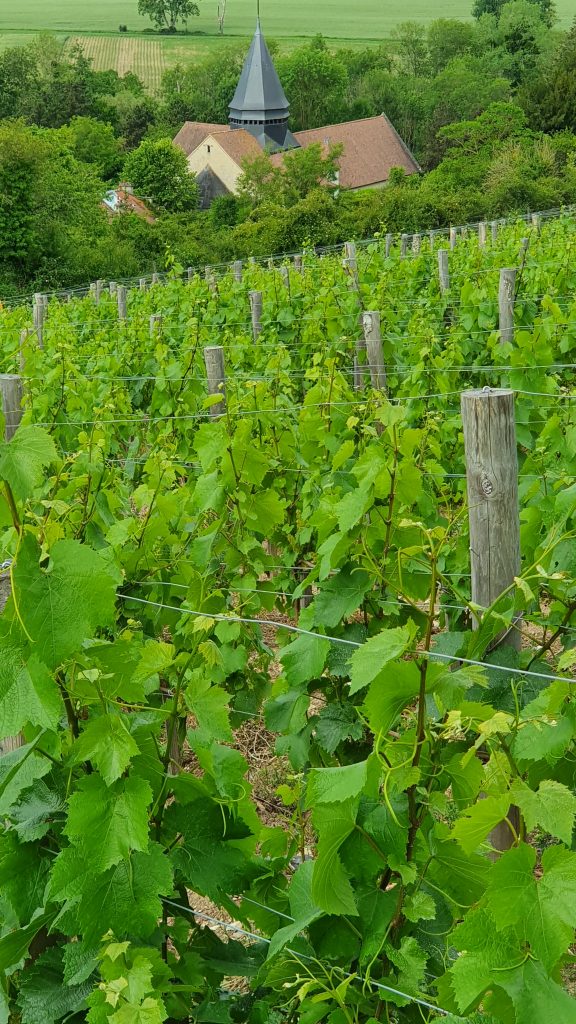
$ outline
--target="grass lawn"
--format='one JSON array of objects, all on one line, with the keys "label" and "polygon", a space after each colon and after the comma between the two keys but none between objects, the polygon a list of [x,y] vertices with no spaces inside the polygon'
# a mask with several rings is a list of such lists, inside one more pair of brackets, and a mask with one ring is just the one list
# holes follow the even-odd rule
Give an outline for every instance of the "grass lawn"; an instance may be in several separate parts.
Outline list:
[{"label": "grass lawn", "polygon": [[[387,36],[397,23],[409,19],[427,22],[438,17],[469,17],[472,0],[380,0],[317,0],[312,4],[307,0],[263,0],[261,11],[264,30],[271,36],[306,36],[321,32],[341,38],[381,38]],[[36,32],[42,29],[57,32],[84,34],[115,31],[120,23],[126,23],[131,31],[140,31],[150,25],[149,21],[138,16],[136,0],[8,0],[0,0],[0,35],[7,30]],[[255,20],[255,0],[230,0],[225,28],[228,34],[249,35]],[[217,0],[200,0],[201,16],[190,20],[190,29],[211,34],[216,32]],[[557,0],[557,8],[563,24],[568,26],[575,13],[574,0]]]}]

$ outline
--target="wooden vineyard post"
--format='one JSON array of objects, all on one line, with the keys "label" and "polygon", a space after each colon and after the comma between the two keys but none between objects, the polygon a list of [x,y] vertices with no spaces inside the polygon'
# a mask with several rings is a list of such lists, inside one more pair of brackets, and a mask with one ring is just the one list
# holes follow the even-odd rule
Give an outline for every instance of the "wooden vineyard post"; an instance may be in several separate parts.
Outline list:
[{"label": "wooden vineyard post", "polygon": [[516,269],[512,268],[506,268],[500,270],[499,289],[499,320],[500,342],[502,344],[512,341],[514,337],[514,311],[515,297]]},{"label": "wooden vineyard post", "polygon": [[267,267],[268,271],[274,271],[275,267],[274,258],[270,257],[267,262]]},{"label": "wooden vineyard post", "polygon": [[162,314],[151,314],[149,321],[149,332],[151,337],[153,337],[155,333],[159,333],[161,331],[162,323]]},{"label": "wooden vineyard post", "polygon": [[290,280],[290,271],[288,266],[284,265],[280,267],[280,272],[284,286],[285,286],[288,292],[289,298],[291,297]]},{"label": "wooden vineyard post", "polygon": [[256,340],[261,332],[262,328],[261,320],[263,300],[262,292],[258,291],[250,291],[249,295],[251,314],[253,339]]},{"label": "wooden vineyard post", "polygon": [[293,265],[295,271],[301,273],[303,268],[303,262],[302,255],[296,254],[293,259]]},{"label": "wooden vineyard post", "polygon": [[380,313],[376,311],[368,311],[363,313],[362,318],[368,365],[370,372],[372,387],[378,390],[386,391],[386,377],[380,326]]},{"label": "wooden vineyard post", "polygon": [[445,294],[449,291],[450,287],[449,260],[449,252],[445,249],[438,249],[438,269],[440,290],[441,294]]},{"label": "wooden vineyard post", "polygon": [[104,282],[102,279],[98,279],[95,283],[95,300],[96,304],[100,304],[102,294],[104,287]]},{"label": "wooden vineyard post", "polygon": [[541,218],[539,214],[533,213],[531,216],[531,223],[534,230],[539,234],[541,227]]},{"label": "wooden vineyard post", "polygon": [[401,258],[403,258],[407,255],[408,247],[409,236],[406,232],[401,235],[401,239],[400,254]]},{"label": "wooden vineyard post", "polygon": [[[469,517],[472,603],[488,608],[521,572],[518,488],[518,473],[514,407],[514,391],[485,388],[462,393],[461,408],[464,436]],[[514,836],[504,820],[490,833],[489,839],[496,852],[510,849]],[[521,637],[516,624],[500,638],[499,644],[519,649]],[[520,824],[519,810],[513,806],[507,816],[518,834]],[[478,628],[479,622],[475,619],[473,628]]]},{"label": "wooden vineyard post", "polygon": [[189,284],[193,279],[194,275],[194,268],[192,267],[188,267],[186,271],[186,279]]},{"label": "wooden vineyard post", "polygon": [[152,285],[156,285],[161,283],[160,273],[155,272],[152,274],[151,283]]},{"label": "wooden vineyard post", "polygon": [[232,266],[234,279],[237,283],[241,283],[243,275],[242,268],[242,261],[235,261]]},{"label": "wooden vineyard post", "polygon": [[20,333],[19,340],[19,360],[20,372],[23,373],[25,368],[25,353],[28,340],[33,331],[28,328],[24,328]]},{"label": "wooden vineyard post", "polygon": [[39,347],[43,349],[43,342],[44,324],[46,308],[45,296],[41,293],[37,293],[34,295],[33,306],[33,317],[34,329],[37,335]]},{"label": "wooden vineyard post", "polygon": [[123,285],[119,285],[117,289],[117,295],[118,315],[120,320],[127,320],[127,288]]},{"label": "wooden vineyard post", "polygon": [[225,380],[224,351],[221,346],[209,346],[204,349],[204,357],[207,376],[208,391],[210,395],[221,395],[221,401],[210,406],[210,416],[215,417],[223,415],[226,409]]},{"label": "wooden vineyard post", "polygon": [[491,221],[491,239],[494,244],[497,240],[498,234],[498,221]]},{"label": "wooden vineyard post", "polygon": [[[13,436],[22,418],[22,381],[18,375],[0,375],[0,400],[5,422],[4,433],[5,440],[9,441]],[[9,565],[0,567],[0,612],[3,611],[11,592]],[[0,742],[0,755],[4,755],[25,744],[22,735],[7,737]]]},{"label": "wooden vineyard post", "polygon": [[483,249],[486,245],[487,239],[487,227],[486,222],[483,221],[478,224],[478,238],[479,246]]},{"label": "wooden vineyard post", "polygon": [[412,251],[415,255],[420,253],[421,245],[421,235],[417,233],[412,236]]},{"label": "wooden vineyard post", "polygon": [[109,294],[112,296],[116,294],[117,292],[117,282],[113,281],[109,281]]},{"label": "wooden vineyard post", "polygon": [[455,249],[457,242],[457,229],[454,227],[450,227],[449,238],[450,249],[453,250]]},{"label": "wooden vineyard post", "polygon": [[356,248],[355,243],[351,242],[345,242],[345,257],[343,263],[344,268],[350,278],[351,287],[358,292],[359,286]]},{"label": "wooden vineyard post", "polygon": [[393,236],[391,233],[387,233],[385,237],[385,254],[386,258],[390,256],[391,251],[393,242]]},{"label": "wooden vineyard post", "polygon": [[139,279],[139,290],[142,291],[146,291],[147,287],[147,281],[145,277]]},{"label": "wooden vineyard post", "polygon": [[428,234],[430,252],[434,252],[435,240],[435,232],[431,229]]},{"label": "wooden vineyard post", "polygon": [[530,241],[529,237],[525,237],[521,239],[521,248],[520,253],[521,259],[525,259],[529,247]]}]

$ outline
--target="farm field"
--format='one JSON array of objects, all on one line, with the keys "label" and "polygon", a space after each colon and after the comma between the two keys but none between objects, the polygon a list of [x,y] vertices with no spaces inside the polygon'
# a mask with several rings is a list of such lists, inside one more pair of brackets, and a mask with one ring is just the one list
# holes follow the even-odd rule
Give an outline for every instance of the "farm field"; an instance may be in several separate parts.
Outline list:
[{"label": "farm field", "polygon": [[[199,270],[178,268],[142,288],[97,282],[90,288],[0,310],[1,388],[6,441],[0,445],[0,573],[9,598],[0,620],[0,743],[0,879],[0,968],[10,980],[0,991],[0,1009],[23,1024],[196,1021],[200,1024],[372,1024],[463,1024],[575,1024],[575,1004],[567,989],[576,926],[575,763],[576,505],[576,217],[569,213],[421,236],[389,236],[331,251]],[[265,746],[274,784],[266,793],[253,789],[250,745]]]},{"label": "farm field", "polygon": [[[262,7],[262,23],[269,36],[307,36],[326,31],[326,27],[339,38],[382,38],[388,36],[398,22],[409,20],[427,22],[439,17],[469,17],[471,4],[468,0],[444,0],[440,6],[432,0],[392,0],[384,5],[381,0],[362,0],[353,6],[341,0],[318,0],[312,5],[300,0],[287,4],[276,1]],[[119,23],[125,23],[131,31],[142,30],[150,26],[150,21],[137,15],[137,0],[100,0],[56,0],[48,4],[43,0],[21,0],[19,4],[3,3],[0,12],[0,36],[7,31],[47,31],[85,34],[116,31]],[[250,0],[235,0],[229,6],[226,23],[227,34],[248,35],[252,33],[256,9]],[[190,19],[190,29],[211,34],[216,32],[217,0],[201,0],[199,17]],[[566,26],[571,22],[574,12],[572,0],[557,0],[556,7],[562,24]]]}]

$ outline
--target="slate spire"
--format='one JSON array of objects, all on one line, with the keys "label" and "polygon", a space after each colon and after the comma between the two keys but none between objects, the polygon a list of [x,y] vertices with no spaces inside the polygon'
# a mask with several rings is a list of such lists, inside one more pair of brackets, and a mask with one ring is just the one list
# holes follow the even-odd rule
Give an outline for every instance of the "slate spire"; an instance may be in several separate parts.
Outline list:
[{"label": "slate spire", "polygon": [[298,145],[288,128],[289,104],[283,89],[261,30],[259,16],[255,32],[230,108],[230,129],[245,129],[255,136],[263,148],[278,150],[294,148]]}]

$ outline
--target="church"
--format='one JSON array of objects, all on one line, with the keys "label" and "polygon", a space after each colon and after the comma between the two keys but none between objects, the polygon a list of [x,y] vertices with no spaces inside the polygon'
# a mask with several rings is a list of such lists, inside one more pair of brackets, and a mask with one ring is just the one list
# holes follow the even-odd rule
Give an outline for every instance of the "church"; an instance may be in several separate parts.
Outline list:
[{"label": "church", "polygon": [[324,147],[339,144],[343,147],[339,161],[339,187],[352,190],[384,187],[393,168],[400,167],[408,174],[420,172],[419,165],[385,114],[293,133],[289,129],[289,104],[275,68],[258,20],[255,33],[230,105],[229,123],[225,125],[196,122],[186,122],[173,141],[186,153],[189,170],[197,176],[204,207],[208,207],[215,197],[236,192],[244,161],[267,151],[275,164],[282,162],[285,152],[319,143]]}]

